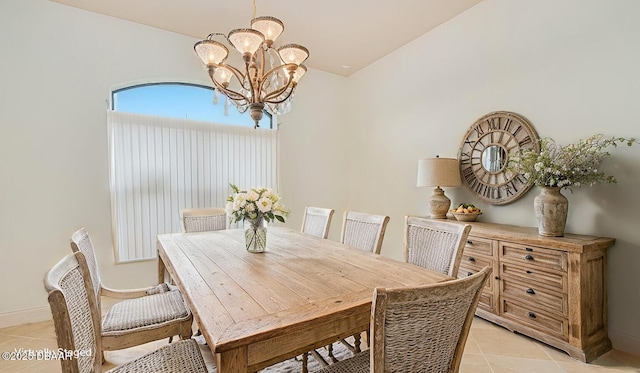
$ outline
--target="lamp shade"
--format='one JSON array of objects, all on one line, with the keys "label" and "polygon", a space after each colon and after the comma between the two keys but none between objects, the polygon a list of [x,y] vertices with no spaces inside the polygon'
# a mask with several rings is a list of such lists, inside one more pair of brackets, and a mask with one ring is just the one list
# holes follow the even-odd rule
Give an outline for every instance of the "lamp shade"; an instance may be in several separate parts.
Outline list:
[{"label": "lamp shade", "polygon": [[457,159],[449,158],[438,158],[420,159],[418,164],[417,181],[417,187],[455,187],[461,185],[459,170],[459,163]]},{"label": "lamp shade", "polygon": [[205,65],[217,65],[225,61],[228,55],[228,48],[222,44],[216,41],[210,40],[204,40],[195,44],[194,47],[195,52]]},{"label": "lamp shade", "polygon": [[229,32],[228,38],[229,42],[244,56],[245,54],[249,55],[253,55],[258,49],[261,45],[264,40],[264,35],[260,32],[256,30],[252,29],[236,29]]},{"label": "lamp shade", "polygon": [[282,60],[286,64],[291,63],[299,65],[307,59],[309,55],[309,51],[305,47],[295,44],[288,44],[282,46],[277,50]]},{"label": "lamp shade", "polygon": [[284,25],[281,21],[276,18],[268,16],[254,18],[251,22],[252,28],[260,32],[264,35],[265,40],[269,45],[273,43],[276,39],[284,30]]}]

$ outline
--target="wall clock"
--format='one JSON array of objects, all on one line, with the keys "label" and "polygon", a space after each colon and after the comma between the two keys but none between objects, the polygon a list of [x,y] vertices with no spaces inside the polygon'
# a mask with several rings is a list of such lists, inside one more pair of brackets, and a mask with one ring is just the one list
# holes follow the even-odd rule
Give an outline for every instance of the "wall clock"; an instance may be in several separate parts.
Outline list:
[{"label": "wall clock", "polygon": [[490,113],[480,118],[469,128],[461,143],[458,156],[462,183],[480,199],[490,204],[499,205],[510,203],[523,196],[531,187],[532,183],[523,175],[506,170],[510,153],[525,148],[532,148],[539,152],[539,139],[534,129],[523,117],[511,112],[500,111]]}]

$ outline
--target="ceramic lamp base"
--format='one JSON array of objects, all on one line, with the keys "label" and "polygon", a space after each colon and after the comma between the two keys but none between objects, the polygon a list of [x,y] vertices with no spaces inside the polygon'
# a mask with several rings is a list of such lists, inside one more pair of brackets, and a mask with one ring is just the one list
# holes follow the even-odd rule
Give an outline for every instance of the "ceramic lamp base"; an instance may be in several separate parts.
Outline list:
[{"label": "ceramic lamp base", "polygon": [[438,219],[446,219],[451,203],[450,198],[446,197],[443,190],[438,186],[434,191],[434,193],[429,200],[429,205],[431,213],[431,218]]}]

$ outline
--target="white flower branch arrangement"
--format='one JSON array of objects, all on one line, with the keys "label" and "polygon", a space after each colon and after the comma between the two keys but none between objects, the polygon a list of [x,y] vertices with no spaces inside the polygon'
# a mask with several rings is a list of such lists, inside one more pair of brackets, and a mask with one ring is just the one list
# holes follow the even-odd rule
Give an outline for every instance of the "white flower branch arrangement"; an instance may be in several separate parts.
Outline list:
[{"label": "white flower branch arrangement", "polygon": [[558,145],[550,138],[540,138],[540,149],[539,153],[530,148],[510,154],[507,169],[522,174],[530,180],[537,186],[554,187],[579,187],[583,185],[591,186],[597,183],[617,183],[615,176],[607,175],[599,168],[602,160],[611,154],[606,149],[610,147],[616,147],[620,144],[631,146],[639,141],[632,138],[615,137],[607,138],[600,134],[596,134],[586,139],[580,139],[576,143],[563,146]]}]

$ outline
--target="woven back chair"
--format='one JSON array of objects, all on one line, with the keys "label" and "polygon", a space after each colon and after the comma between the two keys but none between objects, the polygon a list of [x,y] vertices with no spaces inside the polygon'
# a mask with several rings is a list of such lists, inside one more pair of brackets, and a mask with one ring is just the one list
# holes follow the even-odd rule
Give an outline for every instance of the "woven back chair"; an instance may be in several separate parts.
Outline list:
[{"label": "woven back chair", "polygon": [[184,233],[223,230],[227,228],[227,216],[224,208],[189,208],[180,210],[180,217],[182,232]]},{"label": "woven back chair", "polygon": [[[59,348],[73,352],[73,358],[60,359],[62,372],[85,373],[102,371],[100,355],[102,355],[100,331],[100,316],[93,292],[89,270],[83,254],[78,252],[66,256],[46,273],[44,281],[53,318]],[[195,340],[188,340],[175,342],[110,371],[115,373],[126,372],[207,372],[205,364],[199,348]]]},{"label": "woven back chair", "polygon": [[459,268],[463,252],[471,226],[467,224],[407,216],[405,220],[404,235],[405,261],[414,264],[443,273],[455,278]]},{"label": "woven back chair", "polygon": [[122,300],[113,305],[106,311],[101,325],[103,350],[113,350],[126,348],[165,338],[170,338],[178,334],[183,340],[191,337],[193,316],[178,289],[165,284],[139,289],[114,289],[104,286],[100,277],[96,255],[92,241],[86,229],[82,228],[72,234],[70,242],[73,253],[81,252],[86,259],[92,292],[99,311],[101,307],[101,297],[105,296]]},{"label": "woven back chair", "polygon": [[378,254],[380,253],[385,232],[389,220],[389,216],[375,215],[365,213],[349,211],[345,210],[341,235],[341,242],[347,245]]},{"label": "woven back chair", "polygon": [[308,234],[327,239],[331,221],[334,211],[333,209],[314,207],[306,207],[303,219],[301,231]]},{"label": "woven back chair", "polygon": [[418,287],[392,289],[376,288],[373,294],[371,321],[371,330],[372,338],[370,350],[359,353],[351,358],[340,361],[320,371],[324,373],[349,372],[420,372],[441,373],[458,372],[467,338],[483,286],[491,271],[489,266],[479,272],[466,278]]}]

